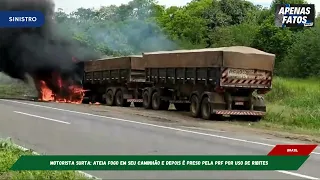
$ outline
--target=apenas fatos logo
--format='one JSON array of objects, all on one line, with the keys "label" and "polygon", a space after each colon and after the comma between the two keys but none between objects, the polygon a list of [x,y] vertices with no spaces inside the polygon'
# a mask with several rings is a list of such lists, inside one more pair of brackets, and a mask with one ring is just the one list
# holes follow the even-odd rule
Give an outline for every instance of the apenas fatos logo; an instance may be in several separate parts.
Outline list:
[{"label": "apenas fatos logo", "polygon": [[277,26],[288,27],[294,27],[301,26],[310,27],[314,26],[314,13],[315,15],[314,9],[314,5],[312,4],[286,4],[282,5],[278,4],[276,10],[276,24]]},{"label": "apenas fatos logo", "polygon": [[294,24],[298,23],[299,24],[303,23],[303,24],[307,23],[307,20],[308,16],[311,12],[311,7],[281,7],[279,14],[280,14],[284,15],[282,20],[282,24]]}]

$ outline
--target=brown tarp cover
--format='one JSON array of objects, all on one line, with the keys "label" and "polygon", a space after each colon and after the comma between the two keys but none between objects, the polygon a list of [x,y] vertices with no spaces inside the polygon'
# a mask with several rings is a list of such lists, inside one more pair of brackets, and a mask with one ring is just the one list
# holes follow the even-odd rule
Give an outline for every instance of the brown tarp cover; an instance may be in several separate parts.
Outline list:
[{"label": "brown tarp cover", "polygon": [[84,67],[85,72],[100,71],[109,70],[124,69],[143,70],[144,70],[144,62],[142,56],[129,56],[125,57],[120,57],[106,58],[95,60],[93,60],[85,62],[85,69]]},{"label": "brown tarp cover", "polygon": [[232,47],[211,48],[191,50],[160,51],[158,52],[142,53],[146,64],[146,68],[164,68],[195,67],[225,67],[247,69],[255,69],[262,70],[273,71],[275,58],[274,54],[267,53],[254,48],[243,46],[230,46]]}]

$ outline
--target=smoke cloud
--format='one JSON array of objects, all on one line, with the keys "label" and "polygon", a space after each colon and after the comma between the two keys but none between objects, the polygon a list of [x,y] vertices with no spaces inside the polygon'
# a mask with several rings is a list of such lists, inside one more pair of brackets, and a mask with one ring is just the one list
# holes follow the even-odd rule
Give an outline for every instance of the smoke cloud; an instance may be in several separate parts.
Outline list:
[{"label": "smoke cloud", "polygon": [[[106,23],[102,26],[98,26],[92,27],[88,30],[89,34],[93,34],[93,39],[97,41],[99,40],[105,44],[110,50],[118,52],[128,52],[128,54],[139,54],[143,52],[159,51],[168,50],[172,50],[177,49],[178,46],[172,41],[167,38],[161,31],[160,27],[153,22],[146,22],[145,20],[133,19],[127,19],[116,25],[110,22],[109,23],[103,22]],[[109,30],[102,30],[107,29]],[[118,38],[121,37],[121,39]]]},{"label": "smoke cloud", "polygon": [[[72,56],[81,61],[82,61],[99,57],[100,55],[72,40],[72,38],[65,35],[59,30],[54,20],[54,3],[50,0],[0,0],[0,11],[41,11],[45,16],[45,25],[39,28],[0,28],[0,70],[11,77],[25,81],[26,81],[26,74],[28,74],[35,78],[47,81],[48,86],[54,91],[58,89],[55,83],[49,82],[53,71],[64,74],[65,78],[71,78],[67,76],[76,76],[73,72],[74,68],[74,63],[72,60]],[[74,79],[79,79],[79,77],[71,77]]]},{"label": "smoke cloud", "polygon": [[[108,55],[120,55],[139,54],[143,52],[171,50],[179,48],[177,44],[170,39],[156,22],[154,14],[156,9],[152,6],[154,5],[148,1],[142,1],[134,0],[120,6],[106,6],[96,10],[92,9],[87,9],[81,8],[74,12],[69,14],[65,14],[66,17],[59,25],[64,27],[73,33],[79,35],[79,38],[91,43],[98,49]],[[146,3],[144,4],[138,4],[140,3]]]}]

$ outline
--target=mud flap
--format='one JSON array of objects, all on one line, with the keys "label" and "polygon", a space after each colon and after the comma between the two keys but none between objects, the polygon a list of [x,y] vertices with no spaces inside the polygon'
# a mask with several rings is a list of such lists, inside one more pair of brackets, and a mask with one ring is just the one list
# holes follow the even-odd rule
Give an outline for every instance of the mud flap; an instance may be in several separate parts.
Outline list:
[{"label": "mud flap", "polygon": [[266,106],[265,102],[264,97],[260,96],[255,96],[254,95],[252,104],[253,106],[253,110],[258,111],[266,112]]}]

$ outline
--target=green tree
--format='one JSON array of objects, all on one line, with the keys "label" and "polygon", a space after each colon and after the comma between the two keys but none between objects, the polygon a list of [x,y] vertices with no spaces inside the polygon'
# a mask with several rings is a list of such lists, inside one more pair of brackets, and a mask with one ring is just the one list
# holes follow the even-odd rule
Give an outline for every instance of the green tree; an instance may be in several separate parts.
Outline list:
[{"label": "green tree", "polygon": [[195,0],[192,1],[186,6],[180,8],[178,7],[171,7],[165,10],[161,17],[157,17],[157,22],[162,26],[164,30],[173,40],[177,41],[182,42],[181,46],[186,46],[183,44],[188,44],[187,46],[193,45],[193,47],[199,45],[203,47],[206,43],[206,39],[208,31],[207,26],[208,23],[206,19],[203,18],[204,13],[209,6],[210,6],[211,2],[210,0],[203,0],[199,1]]},{"label": "green tree", "polygon": [[[319,52],[320,46],[320,26],[315,26],[317,27],[307,29],[307,30],[298,33],[294,36],[295,40],[293,44],[288,51],[286,56],[283,62],[281,63],[279,68],[282,74],[286,76],[304,78],[314,76],[320,77],[320,50]],[[317,17],[316,24],[320,23],[320,18]]]},{"label": "green tree", "polygon": [[254,39],[252,46],[267,52],[276,54],[276,73],[280,73],[279,66],[285,57],[289,48],[292,46],[294,38],[293,37],[295,32],[302,31],[304,30],[300,28],[284,28],[274,26],[275,13],[276,4],[285,4],[283,3],[292,4],[302,4],[306,2],[302,0],[273,0],[273,1],[269,10],[269,13],[266,12],[263,14],[268,15],[262,23]]},{"label": "green tree", "polygon": [[212,47],[216,47],[237,46],[251,46],[254,40],[254,39],[259,27],[257,24],[249,23],[242,23],[242,24],[230,26],[216,28],[214,32],[212,33],[211,38],[213,41]]},{"label": "green tree", "polygon": [[[67,36],[71,36],[82,45],[89,46],[102,53],[108,55],[120,55],[135,54],[148,51],[201,48],[208,47],[232,46],[239,45],[254,47],[264,51],[276,54],[276,74],[297,77],[320,76],[319,70],[320,66],[318,49],[320,48],[319,38],[320,32],[318,25],[314,28],[280,28],[274,26],[275,10],[276,4],[281,4],[285,3],[294,4],[306,3],[304,0],[273,0],[269,9],[258,5],[253,5],[251,2],[243,0],[194,0],[182,7],[172,7],[166,8],[158,4],[153,0],[133,0],[128,3],[118,6],[113,5],[102,7],[98,10],[94,10],[90,8],[80,8],[76,11],[68,14],[61,9],[58,10],[55,15],[56,22],[60,25],[60,31]],[[318,18],[316,24],[320,23]]]}]

